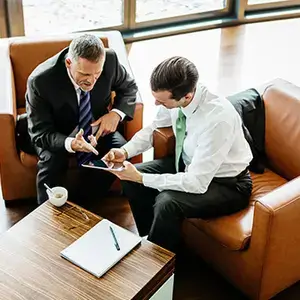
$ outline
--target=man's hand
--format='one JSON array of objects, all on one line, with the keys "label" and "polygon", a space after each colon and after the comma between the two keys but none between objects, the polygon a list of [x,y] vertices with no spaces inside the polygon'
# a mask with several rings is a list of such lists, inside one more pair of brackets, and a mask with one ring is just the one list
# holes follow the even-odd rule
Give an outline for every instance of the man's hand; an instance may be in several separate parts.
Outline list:
[{"label": "man's hand", "polygon": [[95,145],[98,143],[95,144],[95,137],[89,136],[89,141],[90,139],[91,143],[89,143],[85,140],[83,136],[84,132],[83,129],[80,129],[80,130],[76,135],[71,144],[71,147],[73,151],[78,152],[92,152],[97,155],[99,154],[97,150],[95,149],[93,145]]},{"label": "man's hand", "polygon": [[143,183],[142,180],[142,173],[139,172],[134,165],[127,161],[123,161],[124,167],[125,168],[121,171],[107,170],[117,176],[120,180],[132,181],[134,182]]},{"label": "man's hand", "polygon": [[89,137],[88,135],[88,138],[90,142],[90,144],[94,147],[98,146],[97,145],[97,140],[95,136],[94,135],[90,135]]},{"label": "man's hand", "polygon": [[102,159],[109,162],[117,162],[122,163],[128,158],[127,155],[127,151],[126,153],[125,149],[119,148],[112,148]]},{"label": "man's hand", "polygon": [[99,128],[96,135],[96,140],[98,140],[100,136],[104,136],[108,134],[116,131],[118,124],[121,118],[119,114],[113,111],[111,111],[107,114],[106,114],[100,118],[96,121],[91,124],[91,126],[98,126],[99,124]]}]

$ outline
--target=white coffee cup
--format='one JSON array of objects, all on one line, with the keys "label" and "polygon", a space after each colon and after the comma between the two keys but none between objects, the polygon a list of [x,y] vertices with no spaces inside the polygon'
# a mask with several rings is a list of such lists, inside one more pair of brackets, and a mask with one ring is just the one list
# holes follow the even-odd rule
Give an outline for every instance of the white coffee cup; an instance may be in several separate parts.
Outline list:
[{"label": "white coffee cup", "polygon": [[55,206],[59,207],[65,204],[68,198],[68,190],[63,187],[57,186],[50,189],[54,192],[52,193],[48,190],[46,190],[49,198],[50,203],[51,203]]}]

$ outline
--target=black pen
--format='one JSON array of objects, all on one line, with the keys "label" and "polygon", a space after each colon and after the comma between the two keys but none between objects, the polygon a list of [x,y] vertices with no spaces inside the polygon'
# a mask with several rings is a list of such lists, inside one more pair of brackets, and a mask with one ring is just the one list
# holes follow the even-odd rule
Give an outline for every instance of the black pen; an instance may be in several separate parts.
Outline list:
[{"label": "black pen", "polygon": [[115,246],[118,251],[120,250],[120,247],[114,232],[112,227],[110,226],[109,226],[111,234],[112,234],[114,240]]}]

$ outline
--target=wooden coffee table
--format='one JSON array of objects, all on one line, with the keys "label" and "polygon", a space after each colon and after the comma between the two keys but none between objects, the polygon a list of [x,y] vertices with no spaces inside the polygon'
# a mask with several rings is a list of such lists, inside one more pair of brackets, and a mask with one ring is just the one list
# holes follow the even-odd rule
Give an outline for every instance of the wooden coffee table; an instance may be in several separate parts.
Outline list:
[{"label": "wooden coffee table", "polygon": [[[60,299],[85,300],[99,299],[108,300],[121,299],[119,300],[131,299],[172,300],[174,264],[175,258],[174,254],[150,242],[145,240],[103,276],[99,279],[60,257],[60,252],[102,219],[100,217],[69,202],[61,208],[55,208],[47,201],[19,222],[0,237],[0,299],[50,299],[56,300]],[[87,215],[90,220],[86,219],[83,213]]]}]

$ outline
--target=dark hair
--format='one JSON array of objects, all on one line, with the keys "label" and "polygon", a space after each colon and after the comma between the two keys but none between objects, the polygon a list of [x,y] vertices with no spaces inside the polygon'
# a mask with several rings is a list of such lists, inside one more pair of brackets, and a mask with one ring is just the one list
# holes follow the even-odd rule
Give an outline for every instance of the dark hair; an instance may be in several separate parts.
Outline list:
[{"label": "dark hair", "polygon": [[199,77],[198,72],[196,66],[192,62],[187,59],[183,57],[176,56],[165,60],[158,65],[154,70],[151,75],[150,82],[151,88],[154,92],[167,90],[172,93],[172,98],[178,101],[187,94],[194,91]]},{"label": "dark hair", "polygon": [[105,51],[104,46],[100,38],[95,36],[96,35],[89,34],[85,34],[80,36],[73,39],[69,47],[69,52],[68,54],[70,58],[77,61],[79,57],[84,58],[90,61],[94,62],[98,62],[101,57],[105,55]]}]

